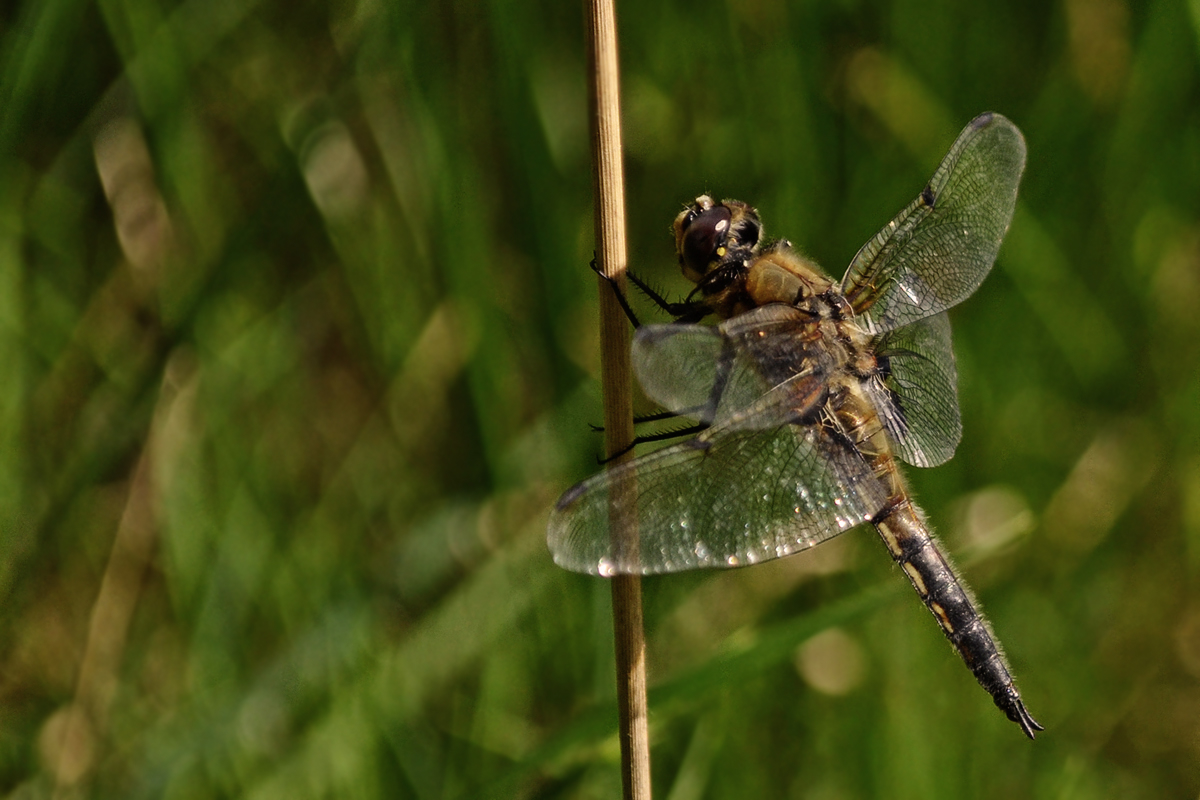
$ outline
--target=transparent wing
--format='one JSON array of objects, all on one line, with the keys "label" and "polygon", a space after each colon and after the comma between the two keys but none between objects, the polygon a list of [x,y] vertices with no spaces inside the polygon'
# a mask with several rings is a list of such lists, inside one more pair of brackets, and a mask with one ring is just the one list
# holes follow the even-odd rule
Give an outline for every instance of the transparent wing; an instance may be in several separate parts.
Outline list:
[{"label": "transparent wing", "polygon": [[842,290],[856,312],[860,324],[871,333],[882,333],[948,309],[967,298],[982,282],[993,263],[1013,215],[1019,181],[1025,165],[1026,146],[1020,130],[1002,115],[987,113],[972,120],[962,132],[922,193],[862,248],[851,263],[842,282]]},{"label": "transparent wing", "polygon": [[733,318],[717,326],[672,324],[640,327],[633,342],[632,359],[637,378],[646,395],[668,411],[709,423],[728,421],[737,414],[740,427],[773,427],[795,416],[799,406],[816,401],[815,392],[828,365],[828,356],[822,357],[819,350],[810,346],[816,331],[812,316],[788,305],[770,304]]},{"label": "transparent wing", "polygon": [[[768,429],[748,429],[733,422],[710,427],[694,439],[654,452],[595,476],[567,491],[554,508],[548,525],[548,543],[556,563],[568,570],[606,575],[666,573],[705,567],[730,567],[751,564],[807,549],[871,518],[886,505],[886,493],[859,453],[819,424],[785,425]],[[637,552],[613,548],[609,531],[611,487],[624,482],[631,507],[614,509],[616,513],[636,520],[640,538]]]},{"label": "transparent wing", "polygon": [[961,439],[962,429],[957,397],[957,376],[948,315],[943,312],[913,324],[885,333],[877,339],[874,348],[883,372],[883,380],[868,385],[885,426],[891,436],[895,455],[912,466],[933,467],[943,463],[952,457]]}]

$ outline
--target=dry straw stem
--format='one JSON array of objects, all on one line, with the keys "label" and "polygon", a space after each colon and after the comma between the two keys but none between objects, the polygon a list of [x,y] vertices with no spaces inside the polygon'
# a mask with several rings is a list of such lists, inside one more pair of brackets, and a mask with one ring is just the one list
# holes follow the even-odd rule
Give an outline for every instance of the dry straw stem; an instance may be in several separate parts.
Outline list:
[{"label": "dry straw stem", "polygon": [[[595,224],[598,266],[623,291],[627,262],[616,24],[612,0],[587,0],[587,10]],[[647,800],[651,797],[646,692],[646,675],[640,579],[637,575],[612,577],[612,592],[623,785],[626,800]],[[607,452],[612,454],[625,448],[633,437],[629,351],[629,326],[610,287],[601,280],[600,301],[602,374]],[[615,549],[637,549],[636,519],[628,513],[636,486],[628,481],[613,486],[611,527]]]}]

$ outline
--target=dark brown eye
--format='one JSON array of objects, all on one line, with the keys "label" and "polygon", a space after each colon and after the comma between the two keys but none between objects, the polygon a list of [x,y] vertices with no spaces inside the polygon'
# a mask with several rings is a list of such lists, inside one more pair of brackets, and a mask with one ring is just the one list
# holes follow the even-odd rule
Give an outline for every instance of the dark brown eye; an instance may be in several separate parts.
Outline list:
[{"label": "dark brown eye", "polygon": [[718,250],[723,247],[730,230],[731,211],[725,206],[717,206],[705,210],[696,215],[690,224],[685,224],[680,256],[686,269],[698,275],[703,275],[711,262],[719,258]]}]

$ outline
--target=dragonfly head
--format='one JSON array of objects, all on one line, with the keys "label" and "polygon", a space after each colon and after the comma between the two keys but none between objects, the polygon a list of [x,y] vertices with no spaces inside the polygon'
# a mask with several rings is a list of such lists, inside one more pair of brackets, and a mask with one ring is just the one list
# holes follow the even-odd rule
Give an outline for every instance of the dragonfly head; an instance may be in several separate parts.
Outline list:
[{"label": "dragonfly head", "polygon": [[707,195],[701,195],[677,216],[673,226],[678,257],[683,274],[694,283],[699,283],[711,272],[734,264],[743,265],[752,258],[762,236],[762,226],[757,211],[747,204],[734,200],[727,200],[717,203]]}]

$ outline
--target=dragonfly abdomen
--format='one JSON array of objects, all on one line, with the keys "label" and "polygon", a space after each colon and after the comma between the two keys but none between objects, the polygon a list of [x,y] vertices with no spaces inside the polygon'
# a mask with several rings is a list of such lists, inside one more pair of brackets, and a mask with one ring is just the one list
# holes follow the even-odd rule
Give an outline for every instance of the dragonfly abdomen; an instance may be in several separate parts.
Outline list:
[{"label": "dragonfly abdomen", "polygon": [[900,497],[873,523],[896,563],[902,568],[920,597],[980,684],[993,698],[996,705],[1032,739],[1037,731],[1042,729],[1025,708],[1008,666],[987,623],[977,609],[976,602],[959,579],[949,560],[941,551],[935,538],[924,522],[922,514],[907,497]]}]

